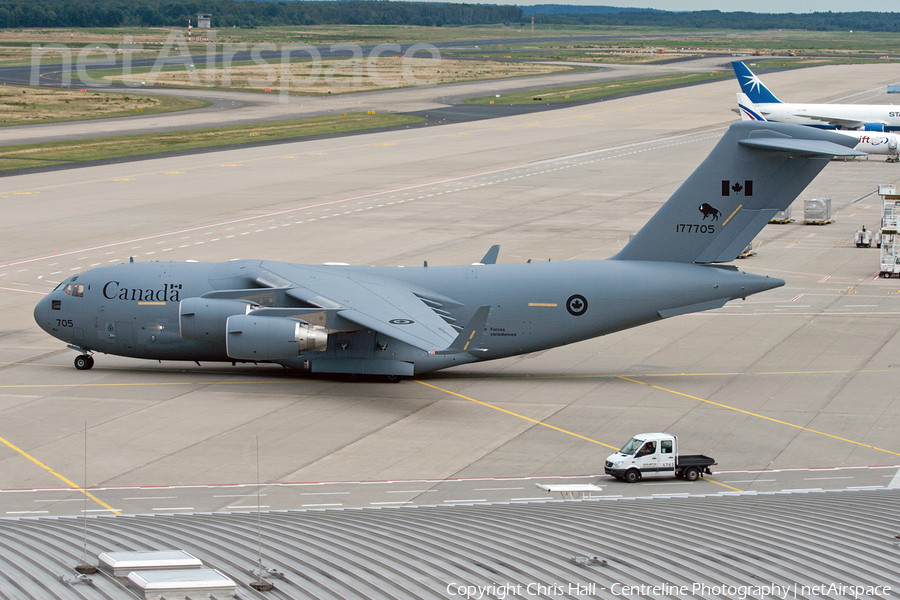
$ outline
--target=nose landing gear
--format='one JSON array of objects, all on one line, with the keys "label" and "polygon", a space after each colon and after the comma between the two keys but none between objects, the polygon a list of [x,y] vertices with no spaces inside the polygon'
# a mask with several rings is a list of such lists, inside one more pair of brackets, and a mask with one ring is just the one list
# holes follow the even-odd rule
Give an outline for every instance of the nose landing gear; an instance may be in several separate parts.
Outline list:
[{"label": "nose landing gear", "polygon": [[87,370],[91,369],[94,365],[94,360],[92,356],[87,354],[82,354],[77,356],[74,360],[74,365],[77,370]]}]

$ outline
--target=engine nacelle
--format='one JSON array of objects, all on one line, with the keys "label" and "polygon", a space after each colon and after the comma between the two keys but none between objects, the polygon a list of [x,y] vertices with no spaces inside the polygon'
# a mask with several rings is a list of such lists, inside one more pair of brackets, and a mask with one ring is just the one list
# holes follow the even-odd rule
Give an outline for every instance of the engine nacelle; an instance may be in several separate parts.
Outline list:
[{"label": "engine nacelle", "polygon": [[229,317],[236,315],[245,315],[257,306],[246,301],[227,299],[212,299],[197,297],[181,300],[179,307],[179,328],[182,339],[203,342],[221,342],[225,340],[226,334],[226,324]]},{"label": "engine nacelle", "polygon": [[886,130],[884,124],[878,123],[866,123],[863,128],[864,131],[883,132]]},{"label": "engine nacelle", "polygon": [[310,326],[289,318],[246,315],[238,315],[227,318],[226,354],[231,358],[239,360],[261,361],[294,358],[304,351],[325,349],[327,342],[327,332],[320,328]]}]

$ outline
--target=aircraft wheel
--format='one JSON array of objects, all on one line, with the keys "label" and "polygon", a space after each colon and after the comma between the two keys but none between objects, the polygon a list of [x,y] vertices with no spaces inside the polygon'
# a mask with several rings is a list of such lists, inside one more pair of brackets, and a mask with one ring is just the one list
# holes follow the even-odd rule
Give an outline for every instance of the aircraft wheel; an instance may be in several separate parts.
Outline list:
[{"label": "aircraft wheel", "polygon": [[401,380],[401,376],[397,375],[389,375],[385,376],[385,381],[389,383],[399,383]]},{"label": "aircraft wheel", "polygon": [[92,356],[86,355],[78,355],[74,360],[74,365],[77,370],[87,370],[91,369],[94,365],[94,360]]},{"label": "aircraft wheel", "polygon": [[694,467],[690,467],[684,471],[683,476],[685,480],[690,481],[695,481],[699,479],[700,473],[698,469]]},{"label": "aircraft wheel", "polygon": [[636,469],[631,469],[625,473],[623,479],[628,483],[634,483],[640,480],[641,476],[640,472]]}]

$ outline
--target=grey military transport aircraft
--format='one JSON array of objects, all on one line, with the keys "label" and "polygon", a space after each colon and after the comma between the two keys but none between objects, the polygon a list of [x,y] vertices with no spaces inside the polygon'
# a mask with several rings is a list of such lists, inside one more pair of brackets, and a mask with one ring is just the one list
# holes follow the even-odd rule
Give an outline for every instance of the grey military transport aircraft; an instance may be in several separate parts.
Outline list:
[{"label": "grey military transport aircraft", "polygon": [[719,308],[727,302],[784,285],[783,280],[745,273],[720,263],[733,261],[777,211],[785,210],[834,156],[864,155],[853,149],[855,138],[797,125],[749,121],[732,124],[712,152],[619,254],[604,260],[496,264],[498,247],[493,247],[479,263],[464,266],[380,267],[293,264],[263,260],[241,260],[219,263],[133,262],[93,269],[68,278],[35,306],[34,318],[43,329],[80,353],[75,359],[76,369],[91,369],[95,353],[161,360],[273,363],[310,372],[382,376],[391,381],[462,364],[517,355],[568,344],[682,314]]}]

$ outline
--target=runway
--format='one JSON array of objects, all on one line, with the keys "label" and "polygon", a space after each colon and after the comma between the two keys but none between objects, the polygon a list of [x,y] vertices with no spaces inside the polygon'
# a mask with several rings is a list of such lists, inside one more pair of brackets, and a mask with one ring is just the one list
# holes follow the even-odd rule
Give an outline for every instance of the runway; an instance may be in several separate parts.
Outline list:
[{"label": "runway", "polygon": [[[455,119],[467,120],[500,117],[534,111],[534,106],[482,106],[461,104],[464,98],[569,85],[587,84],[617,79],[654,76],[674,73],[730,70],[730,64],[726,58],[716,57],[669,65],[600,65],[592,63],[564,63],[590,68],[586,71],[436,85],[425,85],[385,90],[324,96],[282,96],[276,88],[272,94],[198,88],[186,89],[107,87],[83,84],[86,88],[156,95],[183,96],[212,102],[211,107],[158,115],[137,115],[112,119],[6,127],[0,128],[0,146],[121,135],[259,123],[328,115],[334,113],[363,111],[417,113],[427,117],[429,111],[445,111],[452,106]],[[0,80],[28,84],[22,67],[0,68]],[[52,85],[59,85],[54,79],[41,79]]]},{"label": "runway", "polygon": [[[881,216],[876,186],[897,182],[897,167],[880,161],[832,162],[799,198],[831,197],[836,222],[827,226],[770,225],[761,233],[759,254],[737,262],[740,269],[786,279],[787,286],[711,312],[676,318],[550,351],[458,368],[399,385],[307,378],[273,367],[155,363],[98,355],[95,369],[78,373],[70,364],[75,354],[37,328],[30,314],[39,296],[81,269],[130,260],[215,261],[244,258],[382,265],[465,264],[477,261],[492,244],[501,244],[500,262],[607,258],[617,252],[705,157],[731,121],[737,85],[733,80],[588,105],[476,122],[5,178],[0,196],[5,214],[0,235],[0,515],[173,511],[230,511],[241,505],[276,510],[319,504],[432,503],[526,499],[546,496],[533,483],[556,479],[598,482],[611,496],[893,486],[900,463],[900,366],[896,365],[900,283],[878,279],[878,250],[854,248],[852,235],[862,225],[875,229]],[[620,484],[601,476],[604,457],[644,430],[677,433],[683,452],[710,454],[720,463],[709,481]],[[810,69],[767,75],[764,81],[784,99],[812,102],[848,97],[868,103],[889,102],[880,91],[896,77],[889,64]],[[69,490],[83,485],[86,469],[91,498]]]}]

